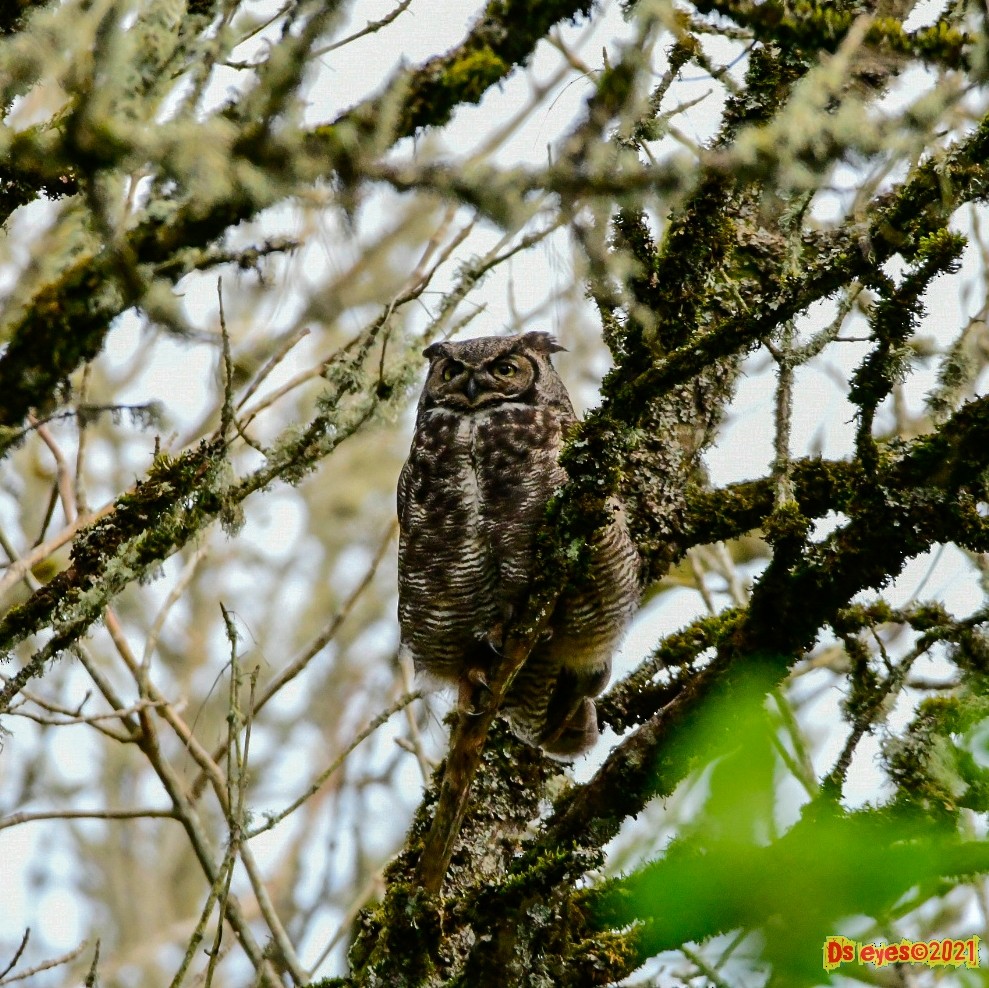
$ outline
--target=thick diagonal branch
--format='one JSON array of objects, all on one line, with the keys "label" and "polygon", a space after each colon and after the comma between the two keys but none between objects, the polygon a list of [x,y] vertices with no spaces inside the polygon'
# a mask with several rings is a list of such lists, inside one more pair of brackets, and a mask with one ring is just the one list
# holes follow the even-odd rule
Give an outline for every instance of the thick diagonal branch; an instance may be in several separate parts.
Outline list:
[{"label": "thick diagonal branch", "polygon": [[450,740],[450,747],[434,816],[424,843],[417,870],[417,879],[424,891],[431,895],[438,894],[450,863],[467,809],[471,786],[478,770],[488,732],[516,675],[523,666],[540,634],[548,622],[560,591],[558,587],[531,599],[526,617],[509,636],[502,659],[484,694],[484,701],[478,710],[459,709]]}]

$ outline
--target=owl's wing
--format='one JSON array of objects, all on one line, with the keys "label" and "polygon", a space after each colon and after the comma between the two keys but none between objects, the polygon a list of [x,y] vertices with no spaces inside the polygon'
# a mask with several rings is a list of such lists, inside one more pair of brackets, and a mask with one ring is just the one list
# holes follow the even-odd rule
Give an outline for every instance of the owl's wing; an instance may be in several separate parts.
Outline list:
[{"label": "owl's wing", "polygon": [[397,513],[400,524],[404,524],[405,507],[411,472],[410,466],[411,456],[403,466],[398,482],[397,489]]},{"label": "owl's wing", "polygon": [[561,439],[565,442],[568,438],[574,426],[579,422],[568,394],[564,390],[562,394],[554,396],[552,405],[561,433]]}]

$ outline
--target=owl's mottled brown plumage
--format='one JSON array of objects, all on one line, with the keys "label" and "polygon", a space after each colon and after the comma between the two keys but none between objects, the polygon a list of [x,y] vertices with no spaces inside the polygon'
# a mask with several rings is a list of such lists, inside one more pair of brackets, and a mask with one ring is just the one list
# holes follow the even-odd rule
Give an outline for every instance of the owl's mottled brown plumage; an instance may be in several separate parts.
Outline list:
[{"label": "owl's mottled brown plumage", "polygon": [[[412,658],[417,671],[462,687],[484,680],[514,616],[525,601],[535,567],[535,538],[544,519],[547,500],[567,479],[557,460],[567,430],[576,421],[569,396],[549,357],[561,348],[548,333],[531,332],[511,337],[489,337],[433,344],[423,352],[431,363],[418,408],[415,436],[399,482],[399,611],[402,647]],[[509,691],[504,708],[516,734],[558,756],[574,755],[591,746],[599,734],[593,698],[610,677],[611,658],[637,602],[638,558],[617,504],[613,522],[601,531],[592,549],[589,579],[560,597],[549,624],[550,635],[536,645]]]}]

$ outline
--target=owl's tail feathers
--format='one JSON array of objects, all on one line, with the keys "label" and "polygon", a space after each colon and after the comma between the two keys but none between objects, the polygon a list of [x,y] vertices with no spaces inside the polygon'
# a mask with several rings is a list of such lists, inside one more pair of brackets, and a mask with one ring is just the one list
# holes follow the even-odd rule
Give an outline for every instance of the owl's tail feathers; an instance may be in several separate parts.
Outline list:
[{"label": "owl's tail feathers", "polygon": [[596,707],[592,699],[584,697],[564,721],[550,730],[548,725],[541,738],[540,745],[546,753],[555,758],[568,759],[581,754],[593,746],[599,735]]},{"label": "owl's tail feathers", "polygon": [[596,708],[592,698],[602,689],[609,676],[609,668],[576,671],[564,666],[560,672],[547,708],[545,721],[539,740],[540,746],[550,755],[563,758],[575,756],[587,751],[597,740],[599,733]]}]

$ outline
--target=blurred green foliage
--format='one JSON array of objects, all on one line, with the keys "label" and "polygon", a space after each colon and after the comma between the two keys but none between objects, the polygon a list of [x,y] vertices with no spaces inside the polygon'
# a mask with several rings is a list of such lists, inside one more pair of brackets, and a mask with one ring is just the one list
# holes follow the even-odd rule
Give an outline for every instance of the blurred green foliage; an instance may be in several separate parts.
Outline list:
[{"label": "blurred green foliage", "polygon": [[[641,954],[649,956],[737,930],[757,932],[761,955],[771,970],[769,986],[815,985],[827,980],[821,967],[822,945],[828,935],[853,935],[863,930],[863,916],[875,920],[882,929],[907,903],[911,909],[952,889],[957,883],[989,871],[989,840],[966,838],[954,816],[929,811],[904,799],[851,811],[823,794],[803,804],[797,821],[778,832],[780,780],[787,773],[777,754],[777,729],[769,713],[764,685],[751,675],[731,697],[712,700],[686,742],[701,751],[720,750],[716,759],[698,769],[707,789],[691,820],[656,859],[588,896],[599,929],[619,929],[632,923]],[[949,757],[965,758],[968,735],[955,741],[945,733],[938,738]],[[726,719],[736,725],[726,745],[719,727]],[[989,719],[972,726],[983,745]]]}]

